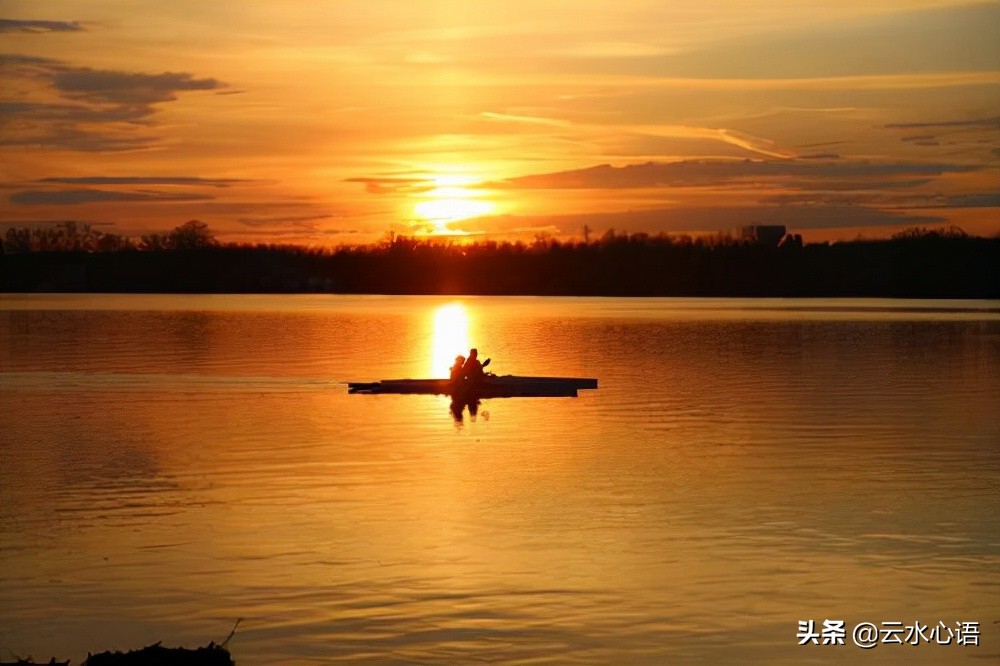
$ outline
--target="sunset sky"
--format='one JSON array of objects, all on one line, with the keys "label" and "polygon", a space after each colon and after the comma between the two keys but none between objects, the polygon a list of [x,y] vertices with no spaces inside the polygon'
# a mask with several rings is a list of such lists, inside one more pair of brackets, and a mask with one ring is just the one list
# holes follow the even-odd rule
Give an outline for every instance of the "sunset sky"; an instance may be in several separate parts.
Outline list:
[{"label": "sunset sky", "polygon": [[208,223],[222,240],[329,245],[379,240],[386,232],[467,234],[475,238],[580,237],[581,229],[679,233],[729,230],[740,224],[783,223],[809,240],[883,236],[905,227],[955,224],[977,235],[1000,233],[1000,2],[972,3],[950,0],[703,0],[527,1],[423,0],[163,2],[0,1],[0,228],[74,220],[128,235],[166,231],[194,217]]}]

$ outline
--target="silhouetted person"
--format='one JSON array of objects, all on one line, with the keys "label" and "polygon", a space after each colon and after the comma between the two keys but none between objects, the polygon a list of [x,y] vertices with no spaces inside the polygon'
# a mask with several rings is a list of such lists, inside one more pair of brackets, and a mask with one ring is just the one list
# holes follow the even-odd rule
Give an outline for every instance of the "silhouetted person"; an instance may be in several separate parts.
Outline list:
[{"label": "silhouetted person", "polygon": [[450,368],[450,379],[453,383],[464,378],[464,367],[466,359],[461,355],[456,356],[454,365]]},{"label": "silhouetted person", "polygon": [[478,382],[482,381],[484,373],[482,364],[478,359],[478,350],[474,348],[470,350],[469,358],[465,362],[463,369],[463,376],[471,382]]}]

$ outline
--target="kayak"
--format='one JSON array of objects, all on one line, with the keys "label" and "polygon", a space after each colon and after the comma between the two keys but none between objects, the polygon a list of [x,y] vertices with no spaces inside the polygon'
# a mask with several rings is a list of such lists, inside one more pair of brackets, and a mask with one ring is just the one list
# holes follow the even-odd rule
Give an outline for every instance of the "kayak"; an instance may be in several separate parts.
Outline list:
[{"label": "kayak", "polygon": [[587,378],[505,376],[487,375],[479,383],[466,380],[453,381],[448,379],[393,379],[367,383],[359,382],[348,383],[348,392],[354,394],[438,394],[466,398],[523,397],[577,397],[579,389],[597,389],[597,379]]}]

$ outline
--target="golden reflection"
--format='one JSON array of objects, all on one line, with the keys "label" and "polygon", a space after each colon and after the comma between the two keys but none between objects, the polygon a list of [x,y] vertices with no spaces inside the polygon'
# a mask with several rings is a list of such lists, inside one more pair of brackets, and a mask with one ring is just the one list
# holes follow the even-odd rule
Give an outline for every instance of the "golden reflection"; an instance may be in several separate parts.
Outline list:
[{"label": "golden reflection", "polygon": [[469,326],[469,316],[464,306],[458,303],[451,303],[440,307],[434,312],[433,341],[430,372],[432,377],[447,377],[456,355],[466,355],[470,349]]}]

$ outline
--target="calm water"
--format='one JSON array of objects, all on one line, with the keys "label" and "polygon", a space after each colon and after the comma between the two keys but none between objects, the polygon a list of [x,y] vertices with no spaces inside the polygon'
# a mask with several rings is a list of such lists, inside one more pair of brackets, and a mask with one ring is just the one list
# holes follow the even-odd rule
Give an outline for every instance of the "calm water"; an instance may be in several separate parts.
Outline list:
[{"label": "calm water", "polygon": [[[271,296],[2,296],[0,310],[0,656],[83,658],[88,650],[219,642],[244,618],[229,646],[239,664],[355,662],[826,663],[996,663],[1000,645],[1000,303],[965,302]],[[348,396],[344,381],[437,375],[472,342],[500,373],[598,377],[601,388],[576,398],[491,400],[456,422],[443,396]],[[799,619],[937,624],[979,621],[981,646],[853,646],[797,646]]]}]

